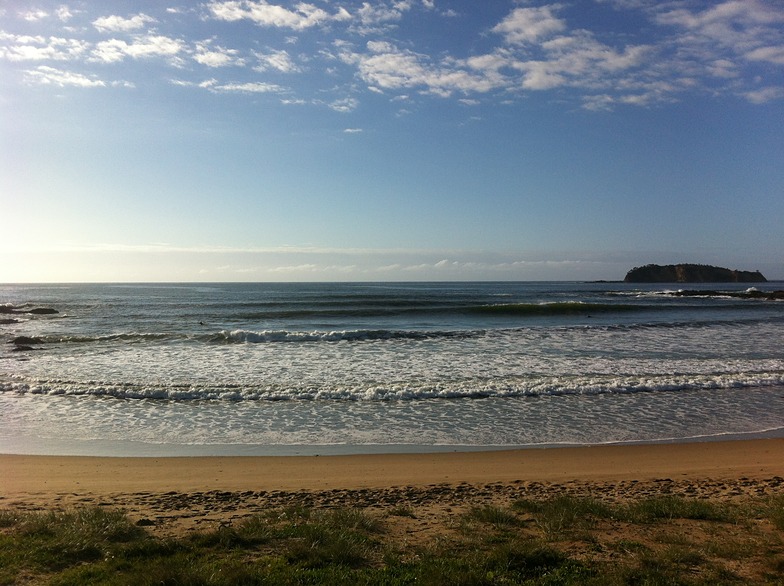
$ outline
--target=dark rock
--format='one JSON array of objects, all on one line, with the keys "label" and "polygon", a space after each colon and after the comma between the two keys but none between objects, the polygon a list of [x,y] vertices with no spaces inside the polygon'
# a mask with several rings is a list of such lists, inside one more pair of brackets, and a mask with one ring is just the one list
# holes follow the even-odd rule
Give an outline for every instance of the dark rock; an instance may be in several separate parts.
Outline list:
[{"label": "dark rock", "polygon": [[24,314],[43,315],[56,314],[60,312],[52,308],[35,308],[27,310],[25,309],[20,309],[5,305],[0,306],[0,314]]},{"label": "dark rock", "polygon": [[35,344],[42,344],[43,340],[39,338],[36,338],[24,336],[19,336],[15,338],[10,342],[18,346],[23,346]]},{"label": "dark rock", "polygon": [[650,264],[642,267],[635,267],[627,273],[624,281],[632,283],[706,283],[715,282],[756,283],[767,282],[766,278],[758,271],[741,271],[706,265],[690,264],[662,265]]},{"label": "dark rock", "polygon": [[34,351],[35,349],[34,347],[26,345],[15,345],[13,349],[10,351],[15,352],[23,352]]}]

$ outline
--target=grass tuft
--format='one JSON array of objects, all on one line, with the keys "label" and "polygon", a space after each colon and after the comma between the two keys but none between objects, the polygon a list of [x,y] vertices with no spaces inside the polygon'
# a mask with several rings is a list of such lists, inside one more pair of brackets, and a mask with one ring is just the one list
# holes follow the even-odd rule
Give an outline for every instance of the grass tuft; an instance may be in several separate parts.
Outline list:
[{"label": "grass tuft", "polygon": [[513,505],[513,509],[533,514],[537,524],[549,537],[555,537],[576,529],[583,530],[591,527],[595,519],[606,519],[613,518],[614,510],[606,504],[596,499],[588,498],[579,498],[566,495],[543,501],[538,501],[523,499],[516,501]]},{"label": "grass tuft", "polygon": [[389,510],[387,514],[391,516],[404,517],[415,519],[416,515],[414,511],[411,507],[403,506],[396,506]]},{"label": "grass tuft", "polygon": [[369,534],[379,532],[381,528],[379,521],[356,509],[338,509],[311,513],[306,521],[290,526],[286,533],[290,537],[286,552],[286,558],[289,562],[301,565],[307,568],[322,568],[332,564],[357,568],[366,564],[372,544]]},{"label": "grass tuft", "polygon": [[784,495],[776,495],[766,499],[766,500],[763,504],[763,513],[777,529],[784,531]]},{"label": "grass tuft", "polygon": [[469,520],[477,521],[489,524],[496,528],[513,527],[520,524],[520,520],[515,513],[507,509],[494,506],[487,505],[480,507],[472,507],[466,515]]},{"label": "grass tuft", "polygon": [[49,569],[58,569],[74,563],[95,561],[111,554],[117,544],[127,543],[142,538],[146,535],[142,529],[136,526],[120,511],[96,507],[73,510],[31,514],[21,519],[16,526],[20,536],[30,549],[31,558],[36,566]]},{"label": "grass tuft", "polygon": [[737,521],[737,513],[735,508],[720,503],[703,500],[671,496],[662,496],[632,503],[623,509],[622,517],[627,521],[641,523],[649,523],[660,520],[684,519],[699,520],[733,523]]},{"label": "grass tuft", "polygon": [[5,528],[12,527],[18,524],[20,519],[20,515],[13,511],[6,510],[2,510],[0,513],[0,529]]}]

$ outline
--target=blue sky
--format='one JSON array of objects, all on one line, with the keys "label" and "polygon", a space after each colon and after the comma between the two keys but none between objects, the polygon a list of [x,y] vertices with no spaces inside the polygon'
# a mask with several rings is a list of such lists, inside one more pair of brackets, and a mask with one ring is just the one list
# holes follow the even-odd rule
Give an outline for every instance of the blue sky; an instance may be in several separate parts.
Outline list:
[{"label": "blue sky", "polygon": [[516,279],[621,279],[631,267],[648,263],[698,262],[761,271],[769,278],[784,278],[784,6],[780,1],[612,0],[535,1],[357,0],[165,2],[110,2],[0,2],[0,281],[262,281]]}]

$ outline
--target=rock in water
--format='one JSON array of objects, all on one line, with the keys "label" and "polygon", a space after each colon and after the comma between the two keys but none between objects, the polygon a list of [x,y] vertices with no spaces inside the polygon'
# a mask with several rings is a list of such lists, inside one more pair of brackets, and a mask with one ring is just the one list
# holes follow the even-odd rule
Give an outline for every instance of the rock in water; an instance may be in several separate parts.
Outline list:
[{"label": "rock in water", "polygon": [[14,345],[19,346],[28,346],[34,344],[39,344],[43,343],[43,339],[25,336],[18,336],[11,341]]},{"label": "rock in water", "polygon": [[15,352],[23,352],[34,351],[35,349],[34,347],[26,345],[15,345],[13,349],[10,351]]}]

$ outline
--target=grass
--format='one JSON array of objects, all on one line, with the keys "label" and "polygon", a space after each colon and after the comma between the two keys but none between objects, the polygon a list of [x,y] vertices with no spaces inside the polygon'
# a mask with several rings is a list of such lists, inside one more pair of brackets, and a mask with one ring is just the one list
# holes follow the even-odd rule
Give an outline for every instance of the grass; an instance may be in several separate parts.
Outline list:
[{"label": "grass", "polygon": [[393,535],[393,523],[414,523],[426,513],[409,506],[374,515],[365,510],[288,508],[274,510],[207,531],[195,531],[177,539],[156,537],[146,528],[136,526],[123,512],[99,507],[41,513],[0,511],[0,584],[216,585],[297,584],[467,585],[542,584],[674,585],[784,583],[784,533],[781,497],[762,497],[739,504],[663,496],[624,504],[608,504],[595,499],[560,496],[546,500],[519,500],[506,507],[485,504],[450,514],[450,520],[441,519],[440,530],[416,542]]},{"label": "grass", "polygon": [[480,507],[475,507],[471,508],[466,516],[471,520],[487,523],[497,528],[513,527],[520,524],[520,519],[511,511],[501,507],[487,505]]},{"label": "grass", "polygon": [[519,500],[512,505],[515,510],[533,515],[536,523],[548,536],[557,536],[576,529],[590,529],[596,519],[602,519],[611,518],[616,510],[596,499],[588,498],[579,498],[565,495],[544,501],[526,500]]}]

